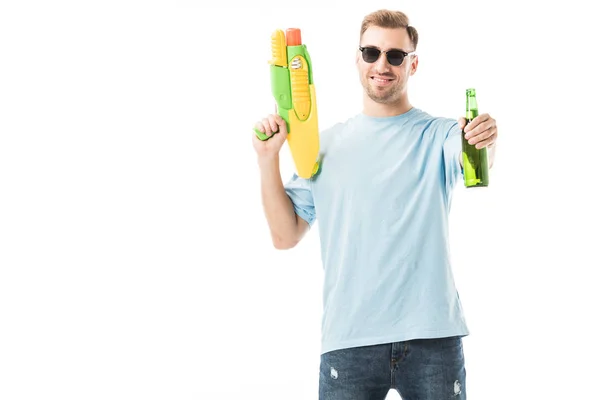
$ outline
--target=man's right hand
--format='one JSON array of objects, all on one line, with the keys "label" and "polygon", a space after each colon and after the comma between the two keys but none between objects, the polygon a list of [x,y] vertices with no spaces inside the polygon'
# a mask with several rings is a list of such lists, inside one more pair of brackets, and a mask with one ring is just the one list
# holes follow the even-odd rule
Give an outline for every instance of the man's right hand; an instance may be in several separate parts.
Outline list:
[{"label": "man's right hand", "polygon": [[282,117],[277,114],[270,114],[267,117],[256,123],[255,128],[266,134],[270,138],[266,140],[260,140],[254,131],[252,132],[253,138],[253,145],[260,160],[273,160],[277,158],[282,147],[287,137],[288,133],[286,124]]}]

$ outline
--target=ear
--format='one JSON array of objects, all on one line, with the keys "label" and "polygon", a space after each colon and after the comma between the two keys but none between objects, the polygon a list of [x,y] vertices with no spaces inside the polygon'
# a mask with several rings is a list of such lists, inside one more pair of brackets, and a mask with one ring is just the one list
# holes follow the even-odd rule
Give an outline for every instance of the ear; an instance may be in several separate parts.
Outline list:
[{"label": "ear", "polygon": [[418,55],[414,55],[413,57],[413,61],[412,59],[410,69],[410,74],[411,76],[415,74],[418,66]]}]

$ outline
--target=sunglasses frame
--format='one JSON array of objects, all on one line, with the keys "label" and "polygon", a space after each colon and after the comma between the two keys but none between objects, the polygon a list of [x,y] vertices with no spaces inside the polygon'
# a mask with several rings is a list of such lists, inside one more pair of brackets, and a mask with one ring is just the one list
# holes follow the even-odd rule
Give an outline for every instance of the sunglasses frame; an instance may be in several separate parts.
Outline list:
[{"label": "sunglasses frame", "polygon": [[[358,48],[361,53],[363,61],[370,63],[374,63],[378,61],[382,54],[385,54],[386,60],[390,65],[395,66],[401,66],[408,55],[409,56],[416,55],[416,51],[410,52],[405,51],[400,49],[396,49],[382,50],[376,47],[372,46],[359,46]],[[390,52],[397,52],[402,54],[402,61],[397,65],[390,62],[389,55]],[[366,57],[365,50],[375,50],[379,53],[376,59],[372,61],[368,61],[364,58]]]}]

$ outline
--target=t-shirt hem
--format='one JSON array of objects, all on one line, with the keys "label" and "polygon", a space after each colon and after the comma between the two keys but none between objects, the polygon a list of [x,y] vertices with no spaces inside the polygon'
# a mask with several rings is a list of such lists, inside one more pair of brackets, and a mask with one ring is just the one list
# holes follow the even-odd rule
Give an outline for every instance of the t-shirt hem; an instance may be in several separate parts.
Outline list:
[{"label": "t-shirt hem", "polygon": [[398,342],[416,339],[431,339],[455,336],[459,336],[463,337],[468,336],[470,332],[467,328],[461,328],[457,329],[440,330],[428,331],[423,331],[407,332],[396,334],[377,337],[371,337],[342,341],[328,342],[324,342],[321,347],[321,355],[332,351],[356,347],[376,345]]}]

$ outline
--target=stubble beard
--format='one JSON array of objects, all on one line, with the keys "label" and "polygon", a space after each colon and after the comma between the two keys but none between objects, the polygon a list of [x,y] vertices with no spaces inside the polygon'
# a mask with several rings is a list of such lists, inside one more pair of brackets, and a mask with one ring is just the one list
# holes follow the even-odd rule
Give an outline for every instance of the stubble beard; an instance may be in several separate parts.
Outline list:
[{"label": "stubble beard", "polygon": [[363,86],[366,92],[370,99],[377,103],[382,104],[394,104],[399,102],[401,98],[402,92],[402,87],[396,81],[391,87],[385,88],[382,90],[374,88],[372,84],[372,80],[368,77],[365,77],[366,81],[363,81]]}]

